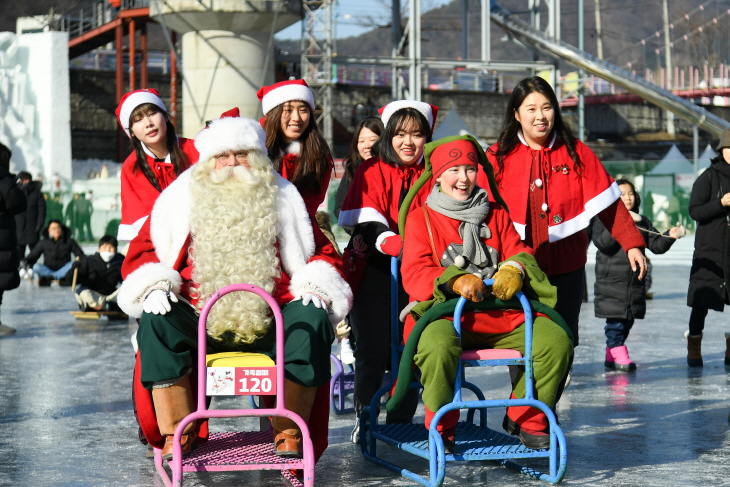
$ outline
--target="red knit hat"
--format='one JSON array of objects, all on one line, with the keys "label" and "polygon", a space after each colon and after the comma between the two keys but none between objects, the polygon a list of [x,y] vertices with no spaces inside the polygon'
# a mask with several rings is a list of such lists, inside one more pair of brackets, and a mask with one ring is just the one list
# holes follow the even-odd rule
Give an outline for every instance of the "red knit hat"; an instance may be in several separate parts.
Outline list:
[{"label": "red knit hat", "polygon": [[315,108],[315,104],[313,94],[304,80],[299,79],[297,80],[289,80],[280,82],[270,86],[264,86],[258,91],[257,96],[262,103],[263,114],[265,115],[274,108],[288,101],[299,100],[307,103],[313,111]]},{"label": "red knit hat", "polygon": [[443,172],[452,167],[460,165],[470,165],[476,167],[478,166],[478,158],[477,149],[471,141],[459,139],[438,146],[430,155],[430,160],[432,167],[433,180],[439,177]]},{"label": "red knit hat", "polygon": [[137,107],[143,104],[150,103],[155,105],[167,112],[166,108],[156,89],[149,88],[147,89],[142,89],[127,93],[123,96],[115,112],[119,121],[120,125],[131,139],[129,120],[132,113]]},{"label": "red knit hat", "polygon": [[394,113],[399,110],[405,108],[413,108],[420,112],[427,120],[431,130],[431,135],[433,132],[438,111],[438,107],[427,103],[414,100],[396,100],[379,109],[383,125],[387,126],[388,122]]}]

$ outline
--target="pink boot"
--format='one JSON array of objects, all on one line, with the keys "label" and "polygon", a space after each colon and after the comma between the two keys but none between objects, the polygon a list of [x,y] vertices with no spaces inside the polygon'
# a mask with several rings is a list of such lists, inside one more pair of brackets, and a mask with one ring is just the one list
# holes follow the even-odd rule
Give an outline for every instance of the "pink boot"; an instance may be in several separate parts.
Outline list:
[{"label": "pink boot", "polygon": [[636,370],[636,364],[630,360],[627,348],[624,344],[623,346],[611,348],[607,346],[606,353],[605,367],[621,371],[631,371]]}]

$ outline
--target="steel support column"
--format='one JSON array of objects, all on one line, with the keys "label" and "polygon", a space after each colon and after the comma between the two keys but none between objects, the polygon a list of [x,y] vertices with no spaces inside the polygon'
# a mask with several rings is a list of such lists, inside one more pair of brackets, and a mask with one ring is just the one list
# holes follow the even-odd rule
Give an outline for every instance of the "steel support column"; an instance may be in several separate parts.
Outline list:
[{"label": "steel support column", "polygon": [[136,31],[135,20],[131,19],[129,22],[129,35],[128,33],[129,41],[129,91],[135,91],[136,87],[136,72],[135,68],[136,60],[135,41]]},{"label": "steel support column", "polygon": [[[117,104],[120,102],[123,95],[123,41],[123,25],[120,23],[115,30],[116,65],[116,98]],[[118,126],[117,131],[117,150],[118,162],[122,162],[124,160],[123,145],[125,134],[122,128]]]},{"label": "steel support column", "polygon": [[140,48],[142,55],[141,63],[140,68],[140,88],[148,88],[148,65],[147,67],[148,59],[147,32],[147,24],[143,23],[140,27]]}]

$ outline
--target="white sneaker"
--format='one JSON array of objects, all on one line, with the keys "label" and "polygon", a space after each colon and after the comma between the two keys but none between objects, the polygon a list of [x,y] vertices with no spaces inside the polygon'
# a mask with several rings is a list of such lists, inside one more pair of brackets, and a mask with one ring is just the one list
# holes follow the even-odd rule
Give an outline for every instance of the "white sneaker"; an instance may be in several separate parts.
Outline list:
[{"label": "white sneaker", "polygon": [[27,272],[27,278],[30,280],[32,280],[34,275],[34,271],[31,269],[27,269],[26,274]]},{"label": "white sneaker", "polygon": [[27,273],[26,269],[22,268],[19,271],[19,275],[20,279],[22,279],[26,278],[27,274]]},{"label": "white sneaker", "polygon": [[360,427],[360,418],[358,417],[357,416],[355,425],[351,433],[351,437],[350,438],[351,442],[355,444],[359,444],[360,440],[359,438],[360,434],[359,435]]},{"label": "white sneaker", "polygon": [[349,365],[355,363],[354,353],[351,347],[349,338],[343,338],[340,343],[340,359],[344,365],[345,364]]}]

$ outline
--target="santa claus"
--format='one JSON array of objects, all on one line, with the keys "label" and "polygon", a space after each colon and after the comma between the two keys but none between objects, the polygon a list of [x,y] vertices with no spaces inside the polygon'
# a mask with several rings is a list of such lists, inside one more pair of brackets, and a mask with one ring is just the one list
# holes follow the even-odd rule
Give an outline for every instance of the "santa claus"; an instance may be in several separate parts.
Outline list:
[{"label": "santa claus", "polygon": [[[218,289],[233,283],[251,283],[271,293],[281,307],[285,330],[285,399],[287,408],[302,417],[309,425],[317,457],[327,445],[327,385],[330,378],[329,351],[335,336],[332,325],[340,322],[351,308],[352,292],[340,273],[337,252],[311,219],[296,188],[275,172],[266,154],[265,135],[258,122],[238,117],[237,109],[210,123],[194,140],[202,162],[181,174],[158,198],[150,218],[140,230],[150,236],[133,241],[122,271],[125,279],[118,296],[119,306],[129,315],[141,318],[137,335],[138,349],[135,399],[141,427],[148,442],[163,449],[163,457],[172,457],[172,436],[178,423],[194,409],[190,371],[196,362],[198,313],[208,298]],[[208,352],[253,351],[276,357],[271,311],[261,298],[249,293],[231,293],[220,299],[207,318]],[[276,453],[282,456],[301,456],[301,433],[293,421],[285,418],[273,418]],[[207,435],[207,425],[191,423],[183,436],[183,452],[188,450],[198,437]]]}]

